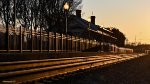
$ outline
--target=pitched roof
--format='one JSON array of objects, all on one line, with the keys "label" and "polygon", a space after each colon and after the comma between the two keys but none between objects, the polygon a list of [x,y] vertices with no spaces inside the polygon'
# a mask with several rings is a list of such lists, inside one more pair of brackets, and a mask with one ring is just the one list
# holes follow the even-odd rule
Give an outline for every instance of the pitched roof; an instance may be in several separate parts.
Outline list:
[{"label": "pitched roof", "polygon": [[[80,18],[76,16],[74,16],[74,19],[76,23],[80,24],[80,28],[81,27],[85,29],[89,28],[89,22],[84,19]],[[98,26],[91,23],[90,24],[90,29],[94,30],[98,30],[99,27]]]}]

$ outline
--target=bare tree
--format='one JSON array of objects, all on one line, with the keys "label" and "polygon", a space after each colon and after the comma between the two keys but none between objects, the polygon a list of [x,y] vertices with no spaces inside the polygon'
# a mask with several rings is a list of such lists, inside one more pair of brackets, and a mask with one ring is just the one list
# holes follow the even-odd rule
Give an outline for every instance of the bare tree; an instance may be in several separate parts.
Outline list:
[{"label": "bare tree", "polygon": [[5,29],[6,27],[6,32],[5,35],[6,33],[5,40],[6,44],[5,45],[8,52],[9,50],[9,25],[12,24],[12,9],[13,11],[12,4],[12,0],[0,0],[0,9],[1,7],[0,12],[0,17],[2,21],[2,24],[3,22]]},{"label": "bare tree", "polygon": [[68,14],[73,14],[76,9],[81,7],[80,5],[82,1],[83,0],[17,0],[17,13],[18,11],[17,17],[22,25],[26,27],[30,27],[34,26],[35,27],[39,26],[44,28],[44,30],[53,31],[57,31],[61,29],[64,29],[59,27],[61,26],[62,28],[64,25],[63,26],[64,20],[64,11],[63,7],[66,1],[67,2],[68,2],[70,6],[70,8]]},{"label": "bare tree", "polygon": [[[22,26],[26,28],[30,28],[39,26],[44,28],[44,30],[53,31],[57,31],[64,28],[60,28],[60,26],[63,27],[64,19],[64,11],[63,7],[66,2],[68,2],[70,7],[69,11],[68,12],[68,18],[69,16],[69,15],[74,13],[75,10],[81,7],[80,3],[81,5],[82,0],[0,0],[0,17],[7,30],[8,30],[8,25],[15,25],[15,21],[14,18],[18,20]],[[15,8],[14,10],[14,6],[15,4]],[[15,1],[16,3],[13,2]]]}]

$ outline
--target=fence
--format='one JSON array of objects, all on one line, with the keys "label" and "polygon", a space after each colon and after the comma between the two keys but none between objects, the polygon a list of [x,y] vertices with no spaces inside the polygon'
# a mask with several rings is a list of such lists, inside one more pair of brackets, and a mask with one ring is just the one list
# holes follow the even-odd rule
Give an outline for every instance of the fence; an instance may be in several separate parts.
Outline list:
[{"label": "fence", "polygon": [[88,39],[82,38],[75,36],[68,35],[51,32],[47,32],[40,30],[32,30],[23,28],[19,27],[21,28],[12,29],[14,28],[9,28],[9,49],[6,48],[6,44],[7,46],[8,44],[5,39],[7,39],[5,35],[6,31],[6,29],[0,29],[0,52],[33,52],[72,52],[83,51],[97,46],[101,43],[93,39]]}]

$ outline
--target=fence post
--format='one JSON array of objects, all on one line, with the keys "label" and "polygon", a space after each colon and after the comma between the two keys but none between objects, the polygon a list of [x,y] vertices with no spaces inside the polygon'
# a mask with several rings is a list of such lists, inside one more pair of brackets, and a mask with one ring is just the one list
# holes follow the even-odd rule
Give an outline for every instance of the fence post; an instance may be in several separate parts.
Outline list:
[{"label": "fence post", "polygon": [[84,46],[83,50],[87,49],[86,48],[86,44],[85,43],[86,39],[84,37],[83,42],[83,46],[84,44],[83,48]]},{"label": "fence post", "polygon": [[86,44],[87,46],[86,41],[86,39],[84,39],[84,42],[85,46],[84,50],[86,50]]},{"label": "fence post", "polygon": [[68,49],[68,39],[67,36],[68,38],[67,34],[66,32],[66,53]]},{"label": "fence post", "polygon": [[76,48],[76,35],[75,38],[75,51],[77,51]]},{"label": "fence post", "polygon": [[81,51],[81,42],[82,40],[79,36],[79,51]]},{"label": "fence post", "polygon": [[68,34],[67,38],[68,36],[68,44],[67,42],[68,49],[67,49],[69,53],[70,51],[70,36]]},{"label": "fence post", "polygon": [[20,51],[22,54],[22,27],[20,25]]},{"label": "fence post", "polygon": [[72,44],[73,40],[72,39],[72,34],[71,37],[71,53],[72,51]]},{"label": "fence post", "polygon": [[82,46],[81,48],[83,52],[84,48],[84,38],[82,38],[82,45],[81,43]]},{"label": "fence post", "polygon": [[79,37],[77,37],[77,51],[79,51]]},{"label": "fence post", "polygon": [[89,43],[87,42],[90,40],[86,39],[86,49],[90,48],[89,47]]},{"label": "fence post", "polygon": [[56,39],[56,31],[55,33],[54,44],[54,48],[56,53],[56,45],[57,47]]},{"label": "fence post", "polygon": [[33,52],[33,37],[32,33],[33,33],[32,29],[32,25],[31,27],[31,52]]},{"label": "fence post", "polygon": [[89,49],[90,47],[90,37],[89,39]]},{"label": "fence post", "polygon": [[16,50],[16,41],[17,43],[16,38],[16,28],[14,26],[13,30],[14,28],[13,37],[13,42],[14,40],[13,45],[13,49]]},{"label": "fence post", "polygon": [[48,52],[50,52],[50,32],[48,30]]},{"label": "fence post", "polygon": [[49,34],[50,41],[49,45],[50,43],[50,50],[52,50],[52,44],[53,46],[52,42],[53,44],[52,40],[53,42],[52,35],[53,37],[52,32],[49,32],[50,36]]},{"label": "fence post", "polygon": [[6,40],[6,45],[5,43],[6,47],[8,53],[9,51],[9,27],[7,23],[6,26],[6,34],[5,32],[6,35],[5,40],[6,38],[5,42]]},{"label": "fence post", "polygon": [[40,26],[40,52],[42,52],[42,28]]},{"label": "fence post", "polygon": [[61,48],[63,52],[63,32],[61,35]]}]

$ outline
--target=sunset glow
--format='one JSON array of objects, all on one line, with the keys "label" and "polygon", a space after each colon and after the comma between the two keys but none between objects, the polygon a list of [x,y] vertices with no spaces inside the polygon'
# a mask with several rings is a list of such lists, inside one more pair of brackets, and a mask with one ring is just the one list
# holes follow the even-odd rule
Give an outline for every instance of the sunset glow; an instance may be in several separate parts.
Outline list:
[{"label": "sunset glow", "polygon": [[150,0],[83,0],[83,9],[82,7],[83,13],[83,18],[87,19],[86,18],[92,15],[92,11],[94,16],[95,14],[96,18],[96,24],[100,25],[104,25],[106,27],[115,27],[117,28],[125,34],[129,41],[130,42],[137,42],[146,43],[150,43],[150,4],[149,6]]}]

